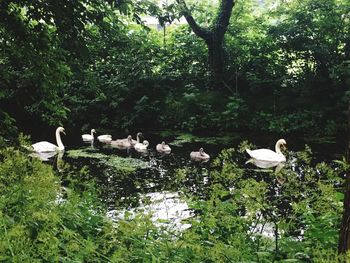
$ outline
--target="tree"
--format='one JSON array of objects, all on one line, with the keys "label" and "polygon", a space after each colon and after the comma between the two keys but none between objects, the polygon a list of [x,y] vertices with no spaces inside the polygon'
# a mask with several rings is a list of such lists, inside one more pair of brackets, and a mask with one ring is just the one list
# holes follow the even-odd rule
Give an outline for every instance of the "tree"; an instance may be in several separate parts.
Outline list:
[{"label": "tree", "polygon": [[204,40],[207,46],[208,50],[208,57],[212,78],[214,88],[220,88],[224,85],[223,78],[225,67],[224,36],[227,30],[235,1],[233,0],[222,0],[218,9],[218,12],[212,24],[208,27],[203,27],[198,24],[195,20],[185,2],[185,0],[176,0],[181,5],[182,9],[182,13],[191,28],[196,35]]}]

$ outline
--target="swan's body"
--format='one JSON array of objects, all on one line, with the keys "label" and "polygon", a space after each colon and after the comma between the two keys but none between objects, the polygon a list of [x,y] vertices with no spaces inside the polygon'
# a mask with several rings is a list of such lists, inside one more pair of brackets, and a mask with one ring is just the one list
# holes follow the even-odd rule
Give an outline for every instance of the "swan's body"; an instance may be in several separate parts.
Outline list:
[{"label": "swan's body", "polygon": [[203,148],[200,148],[199,151],[194,151],[190,153],[191,160],[192,159],[196,161],[206,161],[210,159],[210,156],[209,155],[205,153]]},{"label": "swan's body", "polygon": [[247,152],[253,159],[261,161],[274,162],[285,162],[286,160],[285,156],[282,154],[281,150],[281,146],[282,146],[286,145],[286,141],[283,139],[281,139],[277,141],[275,147],[275,151],[273,151],[269,149],[262,149],[252,150],[246,149]]},{"label": "swan's body", "polygon": [[32,145],[33,150],[39,153],[42,152],[49,152],[64,151],[64,147],[65,148],[62,142],[60,135],[61,132],[65,134],[64,129],[63,127],[58,127],[55,132],[56,140],[57,145],[53,144],[49,142],[45,141],[38,142]]},{"label": "swan's body", "polygon": [[164,141],[160,144],[157,144],[156,149],[158,152],[165,153],[170,153],[171,151],[171,149],[169,145],[166,145]]},{"label": "swan's body", "polygon": [[112,139],[112,136],[110,135],[101,135],[96,138],[102,143],[111,143]]},{"label": "swan's body", "polygon": [[49,152],[32,152],[29,156],[37,158],[43,161],[48,161],[57,154],[57,151],[53,151]]},{"label": "swan's body", "polygon": [[111,141],[111,145],[114,146],[115,146],[119,148],[128,148],[132,147],[132,138],[130,134],[126,139],[127,140],[123,139],[118,139],[114,141]]},{"label": "swan's body", "polygon": [[94,133],[96,133],[95,129],[92,129],[91,132],[91,134],[83,134],[82,137],[83,141],[93,141],[94,139]]},{"label": "swan's body", "polygon": [[134,147],[136,151],[146,151],[148,146],[149,146],[149,142],[146,140],[144,140],[143,143],[139,143],[141,142],[135,144]]}]

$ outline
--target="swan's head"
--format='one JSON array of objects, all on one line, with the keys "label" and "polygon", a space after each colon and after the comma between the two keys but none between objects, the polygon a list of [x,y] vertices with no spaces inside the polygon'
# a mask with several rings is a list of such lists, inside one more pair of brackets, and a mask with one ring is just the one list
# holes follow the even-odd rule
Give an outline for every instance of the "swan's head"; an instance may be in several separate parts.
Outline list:
[{"label": "swan's head", "polygon": [[137,136],[142,136],[143,135],[140,131],[139,133],[138,131]]},{"label": "swan's head", "polygon": [[148,146],[149,146],[149,142],[146,140],[144,140],[143,143],[143,145]]},{"label": "swan's head", "polygon": [[283,139],[279,139],[276,144],[277,144],[284,147],[287,145],[286,141]]},{"label": "swan's head", "polygon": [[65,134],[65,129],[62,127],[58,127],[56,131],[57,132]]},{"label": "swan's head", "polygon": [[96,133],[96,131],[97,130],[93,129],[92,128],[91,133]]},{"label": "swan's head", "polygon": [[128,141],[132,141],[132,136],[130,135],[128,135],[127,138]]},{"label": "swan's head", "polygon": [[165,141],[162,141],[161,145],[162,143],[162,147],[163,146],[167,145],[165,143]]},{"label": "swan's head", "polygon": [[282,154],[281,149],[281,147],[284,148],[286,147],[286,141],[284,139],[280,139],[276,142],[275,149],[276,153],[281,154]]},{"label": "swan's head", "polygon": [[199,151],[200,154],[203,154],[204,153],[204,149],[202,148],[200,148]]}]

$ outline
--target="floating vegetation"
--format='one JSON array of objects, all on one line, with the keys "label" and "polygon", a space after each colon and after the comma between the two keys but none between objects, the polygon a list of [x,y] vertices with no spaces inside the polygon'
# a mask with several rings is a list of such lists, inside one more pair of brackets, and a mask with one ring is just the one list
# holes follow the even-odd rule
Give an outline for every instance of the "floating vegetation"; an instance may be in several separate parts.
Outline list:
[{"label": "floating vegetation", "polygon": [[234,138],[234,136],[230,135],[231,136],[225,135],[227,136],[213,137],[199,137],[192,134],[186,133],[185,133],[177,136],[174,141],[170,143],[171,145],[180,146],[186,143],[191,143],[198,142],[196,143],[215,144],[226,144],[232,142]]},{"label": "floating vegetation", "polygon": [[138,169],[143,169],[148,167],[148,163],[139,159],[130,158],[126,158],[114,155],[108,155],[94,151],[95,150],[80,149],[76,149],[78,150],[69,150],[67,153],[70,158],[85,158],[94,159],[98,160],[99,163],[106,166],[117,169],[124,172],[133,172],[137,170]]}]

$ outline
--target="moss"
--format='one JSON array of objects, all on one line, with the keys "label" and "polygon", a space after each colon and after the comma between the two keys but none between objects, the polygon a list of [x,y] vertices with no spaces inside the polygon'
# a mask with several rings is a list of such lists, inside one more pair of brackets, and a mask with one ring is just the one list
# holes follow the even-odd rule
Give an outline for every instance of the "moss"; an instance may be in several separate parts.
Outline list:
[{"label": "moss", "polygon": [[72,158],[85,158],[94,159],[98,160],[98,162],[106,166],[110,167],[126,172],[133,172],[137,170],[138,169],[142,169],[148,167],[148,163],[144,161],[138,159],[130,158],[125,158],[114,155],[107,155],[102,153],[89,150],[82,149],[78,149],[76,150],[71,150],[67,152],[68,156]]},{"label": "moss", "polygon": [[225,135],[227,136],[213,137],[199,137],[192,134],[187,133],[183,133],[185,134],[178,135],[175,139],[171,144],[172,145],[180,146],[186,143],[191,143],[198,142],[196,143],[215,144],[227,144],[231,142],[234,138],[234,137],[230,135],[231,136]]}]

